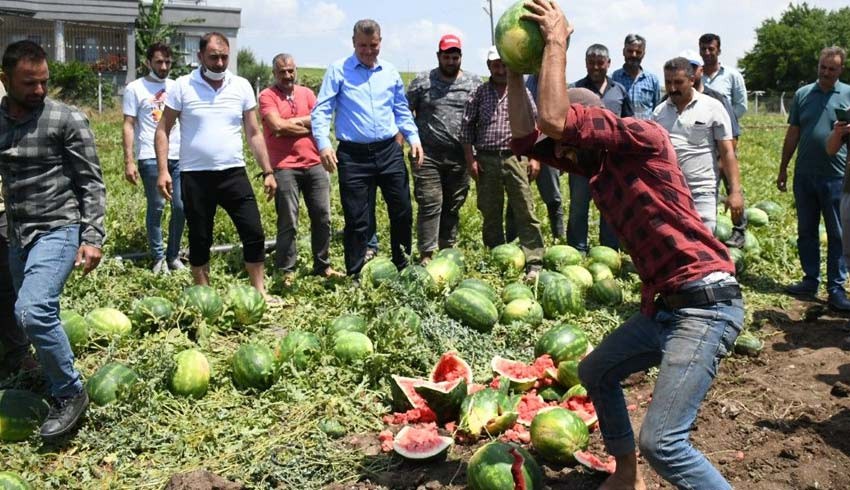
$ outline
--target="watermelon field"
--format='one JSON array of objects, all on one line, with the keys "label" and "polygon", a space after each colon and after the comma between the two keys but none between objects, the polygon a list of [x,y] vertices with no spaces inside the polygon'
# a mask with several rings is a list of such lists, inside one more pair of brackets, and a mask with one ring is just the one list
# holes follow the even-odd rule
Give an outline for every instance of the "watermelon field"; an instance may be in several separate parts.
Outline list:
[{"label": "watermelon field", "polygon": [[[529,488],[597,488],[607,475],[574,461],[596,455],[606,462],[590,403],[571,387],[575,360],[638,309],[640,281],[629,270],[628,257],[573,258],[564,248],[552,248],[548,268],[562,271],[567,281],[548,271],[526,290],[514,284],[521,277],[510,249],[494,254],[482,246],[474,186],[463,209],[457,253],[447,253],[441,266],[397,272],[382,265],[389,243],[388,222],[382,202],[378,211],[381,257],[371,262],[360,283],[310,277],[309,221],[303,208],[299,228],[299,273],[291,287],[269,270],[270,292],[282,299],[282,306],[270,308],[251,294],[238,247],[212,255],[212,291],[190,290],[191,274],[152,275],[148,259],[131,260],[146,249],[143,191],[123,181],[120,114],[91,115],[108,192],[106,259],[90,276],[72,275],[62,300],[63,311],[89,333],[76,344],[77,365],[97,396],[82,427],[72,439],[45,445],[33,431],[0,444],[0,471],[12,471],[38,489],[212,488],[287,489],[425,489],[497,488],[480,466],[500,461],[508,476],[514,456],[525,462]],[[824,302],[802,302],[781,294],[783,286],[800,278],[792,195],[777,192],[774,183],[784,131],[782,117],[747,115],[739,148],[748,207],[765,199],[779,204],[752,234],[739,263],[750,343],[725,361],[691,432],[695,442],[737,489],[850,489],[850,331],[846,319],[829,312]],[[653,371],[626,380],[626,395],[634,423],[638,425],[651,397]],[[335,189],[332,195],[333,267],[344,271],[340,198]],[[2,379],[2,389],[47,393],[45,383],[30,373]],[[221,245],[238,242],[230,220],[220,211],[214,238]],[[268,240],[274,238],[274,205],[263,200],[260,207]],[[552,441],[535,436],[535,425],[556,425],[564,436]],[[650,488],[672,488],[641,463]],[[541,219],[548,248],[553,246],[547,220]],[[598,219],[591,217],[591,241],[596,241]],[[545,218],[547,209],[537,196],[537,216]],[[394,437],[404,443],[393,451]],[[12,426],[0,424],[0,435]]]}]

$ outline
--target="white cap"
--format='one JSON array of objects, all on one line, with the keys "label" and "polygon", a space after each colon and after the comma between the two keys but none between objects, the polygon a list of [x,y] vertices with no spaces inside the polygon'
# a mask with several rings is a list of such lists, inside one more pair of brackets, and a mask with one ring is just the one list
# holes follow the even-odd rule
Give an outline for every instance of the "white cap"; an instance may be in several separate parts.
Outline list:
[{"label": "white cap", "polygon": [[501,58],[495,45],[489,48],[487,55],[487,61],[500,60]]},{"label": "white cap", "polygon": [[703,66],[703,61],[700,55],[696,51],[692,50],[683,50],[678,56],[685,58],[692,64],[698,66]]}]

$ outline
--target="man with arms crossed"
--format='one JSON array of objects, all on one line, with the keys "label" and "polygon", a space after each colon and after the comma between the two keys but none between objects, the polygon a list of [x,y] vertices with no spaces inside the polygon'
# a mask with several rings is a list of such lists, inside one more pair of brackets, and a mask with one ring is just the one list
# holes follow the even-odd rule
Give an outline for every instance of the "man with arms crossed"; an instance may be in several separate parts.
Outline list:
[{"label": "man with arms crossed", "polygon": [[741,193],[738,162],[734,152],[731,121],[721,102],[695,90],[695,71],[690,61],[682,57],[670,59],[664,66],[664,79],[668,98],[655,109],[652,119],[667,130],[676,153],[679,165],[690,189],[697,211],[706,227],[713,233],[716,225],[718,186],[721,169],[730,184],[726,204],[731,209],[733,222],[739,222],[743,214],[743,197]]},{"label": "man with arms crossed", "polygon": [[264,284],[264,235],[257,203],[246,171],[242,148],[242,129],[262,172],[263,183],[268,199],[274,198],[276,184],[257,119],[253,89],[248,81],[227,71],[230,41],[221,33],[210,32],[201,37],[198,56],[200,67],[177,80],[173,90],[168,92],[162,118],[156,130],[155,145],[159,173],[157,188],[166,199],[172,200],[174,195],[173,180],[168,168],[169,134],[179,118],[181,139],[180,162],[182,195],[189,231],[190,266],[195,284],[208,285],[210,252],[216,208],[220,205],[227,211],[239,234],[243,247],[243,256],[251,284],[269,300]]},{"label": "man with arms crossed", "polygon": [[[93,135],[86,118],[80,111],[46,97],[49,76],[46,52],[38,45],[26,40],[10,44],[3,55],[1,76],[9,91],[0,104],[0,170],[9,228],[9,268],[16,293],[15,318],[34,346],[41,365],[49,382],[49,390],[54,402],[39,432],[43,439],[55,439],[71,432],[80,422],[89,402],[80,374],[74,366],[74,357],[59,318],[61,292],[74,266],[82,266],[84,276],[99,265],[104,237],[105,191]],[[15,327],[4,324],[3,329]]]},{"label": "man with arms crossed", "polygon": [[839,216],[845,170],[845,155],[843,151],[828,154],[826,145],[836,120],[835,109],[850,107],[850,86],[839,81],[846,58],[845,50],[836,46],[822,49],[819,57],[817,81],[798,89],[791,105],[777,181],[778,190],[785,192],[787,184],[787,168],[792,156],[797,152],[793,189],[797,214],[798,237],[797,244],[804,276],[802,280],[786,287],[785,291],[792,295],[811,298],[817,294],[820,280],[820,259],[819,226],[821,215],[824,220],[828,238],[826,259],[828,304],[837,311],[850,311],[850,302],[847,298],[844,287],[847,277],[846,263],[842,255],[842,224]]},{"label": "man with arms crossed", "polygon": [[[509,96],[514,152],[535,155],[543,161],[589,177],[593,199],[633,258],[643,285],[640,311],[607,336],[579,365],[579,376],[596,406],[601,432],[608,451],[617,458],[616,472],[603,483],[602,490],[647,488],[638,470],[634,436],[620,383],[627,375],[657,365],[660,370],[639,438],[640,453],[659,474],[678,488],[730,489],[730,485],[710,462],[689,443],[688,432],[715,375],[718,361],[730,351],[742,327],[744,312],[740,289],[733,275],[735,269],[725,246],[716,240],[700,220],[666,132],[654,122],[635,119],[624,120],[602,107],[599,97],[584,89],[568,89],[565,78],[566,50],[572,30],[558,5],[547,0],[526,1],[530,19],[539,23],[545,42],[539,89],[539,128],[535,127],[532,107],[513,90],[523,85],[520,74],[509,75]],[[536,144],[541,133],[550,139]]]},{"label": "man with arms crossed", "polygon": [[179,128],[174,128],[170,135],[168,162],[168,169],[173,179],[174,196],[171,201],[171,213],[167,246],[163,249],[161,220],[166,201],[157,190],[158,171],[154,146],[154,133],[163,112],[166,95],[174,86],[176,82],[168,78],[172,63],[172,49],[163,43],[154,43],[146,50],[146,58],[149,71],[147,75],[128,84],[123,97],[123,145],[125,165],[125,179],[136,186],[141,177],[147,203],[145,222],[150,251],[153,261],[152,272],[157,273],[167,273],[171,270],[180,270],[185,268],[178,256],[185,222],[180,186],[180,170],[179,166],[180,140]]},{"label": "man with arms crossed", "polygon": [[459,212],[465,201],[469,187],[469,178],[459,137],[462,116],[465,104],[469,96],[481,83],[480,78],[461,69],[462,52],[460,39],[456,35],[448,34],[440,39],[437,55],[438,67],[413,79],[407,89],[407,97],[418,128],[425,156],[423,164],[413,170],[414,178],[414,194],[418,204],[417,223],[417,243],[422,262],[427,263],[437,249],[452,247],[456,243],[459,220]]},{"label": "man with arms crossed", "polygon": [[[339,169],[340,196],[345,217],[344,244],[347,275],[357,276],[365,263],[368,242],[374,232],[369,214],[370,196],[374,196],[376,187],[380,187],[389,214],[392,260],[400,270],[406,266],[411,252],[412,230],[412,208],[410,199],[408,175],[401,144],[394,137],[400,132],[409,142],[414,166],[422,165],[423,153],[416,125],[413,120],[400,75],[394,66],[379,58],[382,38],[379,24],[370,18],[355,23],[352,40],[355,54],[331,64],[325,74],[316,105],[311,114],[313,132],[324,167],[331,173]],[[329,137],[331,120],[335,113],[334,126],[339,145],[335,153]]]},{"label": "man with arms crossed", "polygon": [[276,83],[259,94],[260,113],[264,124],[264,137],[269,156],[275,171],[277,186],[275,201],[277,216],[277,237],[275,267],[284,273],[284,285],[290,285],[294,281],[297,256],[296,239],[299,209],[299,194],[303,194],[311,225],[311,245],[313,257],[312,273],[327,278],[342,275],[331,268],[329,257],[330,239],[330,184],[328,172],[323,168],[311,132],[310,112],[316,104],[315,94],[308,88],[297,84],[297,66],[291,54],[282,53],[275,56],[272,62]]}]

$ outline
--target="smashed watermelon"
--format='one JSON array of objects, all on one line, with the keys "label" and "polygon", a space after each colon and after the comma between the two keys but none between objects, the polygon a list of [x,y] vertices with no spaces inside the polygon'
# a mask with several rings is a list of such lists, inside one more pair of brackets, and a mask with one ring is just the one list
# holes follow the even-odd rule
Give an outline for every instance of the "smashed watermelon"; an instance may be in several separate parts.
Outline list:
[{"label": "smashed watermelon", "polygon": [[425,424],[417,426],[405,426],[395,437],[393,441],[393,450],[400,455],[408,460],[421,461],[432,461],[440,457],[444,457],[448,449],[454,442],[451,437],[441,436],[434,424]]}]

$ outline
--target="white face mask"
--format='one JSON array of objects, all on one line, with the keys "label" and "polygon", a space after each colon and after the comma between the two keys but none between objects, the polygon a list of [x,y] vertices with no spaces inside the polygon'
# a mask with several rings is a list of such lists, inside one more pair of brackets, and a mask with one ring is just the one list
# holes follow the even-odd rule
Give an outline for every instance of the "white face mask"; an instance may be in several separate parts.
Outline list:
[{"label": "white face mask", "polygon": [[167,74],[165,78],[160,78],[156,72],[152,70],[149,73],[149,77],[155,81],[156,82],[160,83],[164,82],[167,78]]},{"label": "white face mask", "polygon": [[226,75],[226,70],[221,72],[214,72],[203,66],[203,75],[210,80],[215,81],[221,81],[225,79]]}]

